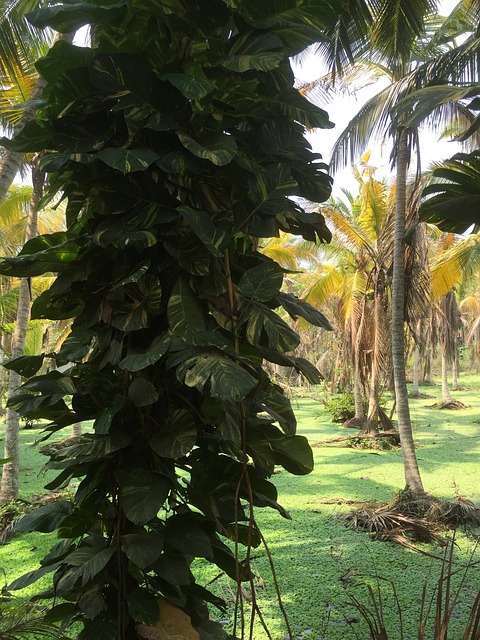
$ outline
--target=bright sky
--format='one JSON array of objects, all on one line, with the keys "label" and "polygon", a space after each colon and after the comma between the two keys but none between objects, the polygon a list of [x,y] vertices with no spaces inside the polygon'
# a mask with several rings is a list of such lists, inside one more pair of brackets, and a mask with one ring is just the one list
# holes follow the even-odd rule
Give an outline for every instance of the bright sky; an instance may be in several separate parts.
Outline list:
[{"label": "bright sky", "polygon": [[[322,154],[324,161],[328,163],[333,145],[337,138],[351,119],[358,111],[365,102],[385,85],[380,85],[357,91],[356,94],[337,98],[325,105],[319,105],[328,112],[330,120],[335,123],[335,128],[328,130],[318,130],[307,134],[307,138],[315,151]],[[438,140],[436,136],[426,129],[420,130],[420,141],[422,170],[427,169],[432,161],[450,157],[459,151],[461,147],[458,143],[445,140]],[[370,164],[378,168],[376,176],[379,179],[391,177],[389,158],[391,150],[391,141],[387,139],[385,143],[380,140],[372,142],[368,150],[371,150]],[[313,57],[309,60],[300,65],[294,65],[294,72],[300,82],[308,82],[317,78],[322,74],[317,60]],[[356,190],[356,183],[352,176],[351,166],[336,173],[334,180],[333,195],[337,196],[341,195],[341,187]],[[444,0],[440,4],[439,13],[446,15],[452,11],[458,0]]]}]

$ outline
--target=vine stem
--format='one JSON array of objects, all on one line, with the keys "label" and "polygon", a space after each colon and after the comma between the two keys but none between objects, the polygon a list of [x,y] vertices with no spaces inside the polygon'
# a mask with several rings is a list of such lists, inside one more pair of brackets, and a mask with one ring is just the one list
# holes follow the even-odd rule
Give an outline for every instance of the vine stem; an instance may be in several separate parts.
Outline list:
[{"label": "vine stem", "polygon": [[[254,529],[258,532],[267,552],[275,586],[276,592],[281,610],[284,617],[289,635],[293,637],[286,613],[282,603],[277,579],[271,556],[264,537],[257,526],[254,515],[253,492],[248,469],[247,436],[246,429],[247,424],[244,400],[239,400],[242,459],[242,471],[235,491],[235,543],[236,577],[237,586],[234,616],[234,634],[236,635],[238,620],[238,610],[240,609],[241,631],[243,639],[245,630],[244,599],[241,584],[238,538],[238,505],[243,483],[245,483],[248,498],[249,510],[249,518],[248,533],[244,566],[248,573],[252,602],[252,613],[250,618],[249,639],[253,639],[255,616],[258,615],[261,624],[266,633],[269,640],[272,638],[258,604],[257,599],[253,573],[250,566],[252,547],[252,534]],[[232,333],[234,337],[234,346],[236,355],[240,355],[240,345],[237,333],[237,319],[235,311],[235,297],[230,265],[228,248],[224,253],[224,265],[227,282],[231,320]]]},{"label": "vine stem", "polygon": [[288,618],[288,616],[283,603],[278,582],[277,575],[272,556],[268,545],[265,538],[262,533],[260,529],[258,529],[259,535],[266,551],[269,562],[271,572],[274,583],[277,600],[285,622],[289,636],[289,638],[293,639],[293,635]]}]

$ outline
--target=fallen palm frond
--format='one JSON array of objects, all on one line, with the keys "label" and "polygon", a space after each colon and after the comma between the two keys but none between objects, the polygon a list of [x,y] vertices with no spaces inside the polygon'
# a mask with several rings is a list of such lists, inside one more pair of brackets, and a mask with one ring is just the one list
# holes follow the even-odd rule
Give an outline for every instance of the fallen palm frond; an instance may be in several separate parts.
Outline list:
[{"label": "fallen palm frond", "polygon": [[374,509],[359,509],[340,516],[349,528],[358,529],[369,532],[376,539],[386,541],[393,541],[406,546],[410,546],[412,540],[416,542],[434,542],[442,546],[445,544],[442,538],[433,528],[430,522],[423,518],[414,515],[401,513],[388,505]]},{"label": "fallen palm frond", "polygon": [[480,526],[480,507],[471,501],[458,496],[455,502],[445,501],[434,501],[430,506],[426,517],[429,521],[441,523],[451,527],[456,527],[460,525],[465,525]]},{"label": "fallen palm frond", "polygon": [[385,505],[359,508],[338,517],[349,528],[367,531],[376,540],[397,542],[403,546],[413,548],[411,542],[431,542],[442,546],[446,544],[441,534],[444,530],[469,525],[475,527],[480,526],[480,506],[458,495],[455,501],[441,501],[428,495],[416,497],[406,492],[401,494],[393,501]]}]

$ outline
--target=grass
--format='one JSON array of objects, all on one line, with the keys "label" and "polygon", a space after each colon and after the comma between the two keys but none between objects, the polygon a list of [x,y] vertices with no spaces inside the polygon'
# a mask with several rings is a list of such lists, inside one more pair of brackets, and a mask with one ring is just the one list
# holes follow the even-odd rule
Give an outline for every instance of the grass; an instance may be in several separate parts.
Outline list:
[{"label": "grass", "polygon": [[[432,593],[441,568],[442,549],[418,544],[424,555],[392,544],[371,541],[367,534],[346,529],[336,517],[357,503],[373,501],[388,502],[405,484],[400,450],[382,451],[351,449],[342,446],[324,445],[314,447],[315,471],[308,476],[294,477],[282,470],[274,475],[281,502],[293,517],[290,521],[267,509],[257,511],[257,516],[273,556],[283,599],[295,640],[314,640],[366,640],[369,636],[366,625],[353,607],[346,604],[352,596],[368,603],[368,584],[375,590],[380,583],[390,637],[400,640],[398,618],[391,580],[394,584],[403,614],[404,637],[409,640],[417,637],[417,625],[424,581],[430,575],[428,593]],[[453,396],[471,407],[460,411],[440,411],[429,408],[439,397],[438,387],[427,387],[435,398],[411,400],[411,409],[420,467],[426,490],[436,497],[450,499],[458,496],[480,503],[479,455],[480,451],[480,376],[465,374],[460,382],[467,390],[455,392]],[[10,580],[35,567],[38,560],[50,547],[53,536],[42,534],[15,536],[0,552],[0,563]],[[286,628],[276,600],[275,590],[265,551],[257,548],[253,553],[253,566],[258,576],[257,596],[273,640],[285,639]],[[312,444],[350,433],[333,423],[322,410],[323,405],[313,398],[293,398],[300,434],[307,436]],[[36,429],[21,432],[22,462],[22,498],[29,499],[40,492],[49,476],[39,477],[38,471],[46,459],[31,445],[40,433]],[[461,637],[461,630],[480,583],[480,564],[474,564],[469,570],[453,615],[454,621],[449,637],[454,640]],[[475,547],[475,537],[459,530],[455,543],[455,583],[460,583],[463,567],[472,555],[473,563],[480,563],[480,552]],[[231,603],[235,587],[214,568],[196,560],[201,584],[213,581],[210,588]],[[256,640],[267,638],[266,634],[257,624],[255,634]],[[232,616],[228,615],[214,614],[221,620]]]}]

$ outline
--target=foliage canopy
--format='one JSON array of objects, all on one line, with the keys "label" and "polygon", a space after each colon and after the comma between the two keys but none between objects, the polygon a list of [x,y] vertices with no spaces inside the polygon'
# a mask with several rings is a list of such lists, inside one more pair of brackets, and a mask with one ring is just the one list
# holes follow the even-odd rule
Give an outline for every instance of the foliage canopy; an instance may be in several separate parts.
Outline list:
[{"label": "foliage canopy", "polygon": [[[59,192],[66,201],[67,230],[29,240],[17,258],[4,258],[0,270],[6,275],[31,276],[53,271],[59,274],[51,288],[35,300],[31,316],[40,319],[73,319],[72,331],[57,353],[12,361],[8,366],[29,377],[50,357],[56,369],[27,381],[10,404],[29,419],[47,419],[46,435],[80,421],[94,420],[94,431],[80,443],[55,455],[48,465],[59,473],[48,489],[64,488],[72,479],[81,479],[75,499],[51,504],[21,521],[22,530],[57,531],[60,539],[38,569],[13,583],[18,589],[53,571],[51,595],[65,598],[47,613],[48,621],[83,622],[80,638],[133,638],[166,614],[160,595],[190,615],[194,626],[203,638],[224,637],[224,631],[207,620],[206,602],[224,606],[196,581],[189,567],[194,556],[206,558],[238,581],[251,579],[248,550],[262,539],[251,510],[253,505],[274,507],[285,516],[270,478],[277,464],[298,475],[312,470],[312,455],[305,438],[295,435],[296,421],[288,400],[261,368],[264,360],[296,368],[314,383],[320,375],[311,364],[290,354],[300,338],[277,313],[278,308],[328,329],[328,322],[308,304],[280,291],[285,270],[256,250],[257,238],[277,236],[282,231],[298,234],[311,241],[329,241],[330,234],[320,213],[304,211],[297,198],[320,202],[329,197],[331,181],[319,154],[313,153],[303,135],[305,128],[332,126],[326,114],[295,91],[288,57],[305,48],[335,16],[323,1],[265,0],[141,0],[87,3],[71,0],[31,13],[32,23],[66,32],[93,23],[95,47],[90,50],[59,41],[36,66],[48,82],[37,117],[8,145],[19,151],[44,151],[41,168],[49,174],[48,200]],[[247,544],[247,558],[240,564],[222,537]]]}]

